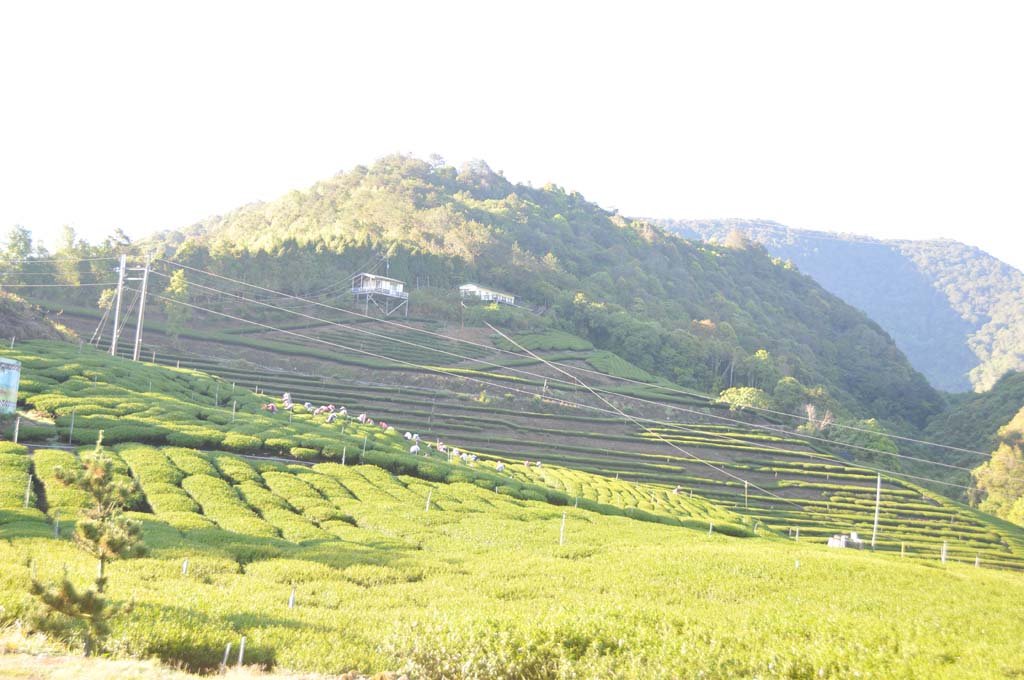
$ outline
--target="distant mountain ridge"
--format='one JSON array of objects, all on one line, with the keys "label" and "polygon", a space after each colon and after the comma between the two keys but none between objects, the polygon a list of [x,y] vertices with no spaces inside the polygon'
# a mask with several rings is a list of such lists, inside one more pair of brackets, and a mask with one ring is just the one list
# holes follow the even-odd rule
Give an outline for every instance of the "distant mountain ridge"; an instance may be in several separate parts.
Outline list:
[{"label": "distant mountain ridge", "polygon": [[718,220],[655,220],[667,229],[684,237],[723,242],[736,229],[773,255],[790,261],[829,291],[868,314],[886,330],[916,368],[937,388],[953,392],[988,389],[1007,372],[1024,370],[1024,273],[978,249],[953,240],[879,240],[868,237],[795,229],[770,221],[758,220],[726,219]]}]

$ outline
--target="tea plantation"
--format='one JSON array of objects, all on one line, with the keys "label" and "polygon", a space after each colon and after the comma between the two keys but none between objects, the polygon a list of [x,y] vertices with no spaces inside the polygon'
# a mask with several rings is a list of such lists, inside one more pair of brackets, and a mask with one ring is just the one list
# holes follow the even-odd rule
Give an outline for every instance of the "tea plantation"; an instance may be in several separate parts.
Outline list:
[{"label": "tea plantation", "polygon": [[[518,358],[497,352],[513,346],[500,337],[490,338],[497,350],[489,355],[480,345],[456,344],[445,338],[402,331],[357,319],[340,325],[379,351],[402,342],[418,344],[419,362],[432,362],[455,378],[439,378],[435,372],[396,362],[386,370],[328,379],[295,372],[284,373],[160,348],[156,361],[206,370],[249,387],[291,392],[316,402],[343,401],[432,438],[453,439],[488,460],[538,460],[600,475],[676,488],[710,499],[780,533],[823,543],[833,534],[857,532],[869,538],[873,531],[876,473],[810,447],[808,442],[777,430],[766,432],[740,420],[719,405],[664,388],[602,381],[599,386],[629,410],[653,422],[643,430],[603,408],[562,407],[564,403],[586,402],[588,393],[565,383],[563,377],[532,358]],[[876,549],[931,561],[946,547],[949,559],[1013,568],[1024,568],[1024,537],[1019,529],[997,522],[907,479],[884,474]],[[516,341],[548,359],[605,370],[626,378],[644,379],[635,367],[568,334],[552,331],[519,335]],[[264,343],[273,343],[274,334],[258,328],[249,333],[228,333],[255,351]],[[316,342],[290,338],[288,356],[325,352]],[[310,338],[339,331],[335,325],[312,326],[302,331]],[[440,366],[453,352],[473,357],[474,361]],[[253,356],[272,364],[283,356],[262,352]],[[639,507],[651,508],[650,495],[636,494]],[[332,361],[350,361],[352,353],[332,352]],[[546,397],[538,396],[548,376]]]},{"label": "tea plantation", "polygon": [[[733,677],[1019,677],[1024,674],[1024,583],[1020,532],[922,490],[886,478],[881,536],[895,555],[830,549],[809,541],[858,524],[872,509],[874,476],[778,436],[696,422],[665,427],[659,435],[777,495],[758,493],[642,433],[613,428],[612,418],[537,405],[534,411],[502,407],[500,400],[466,402],[425,387],[402,390],[303,379],[300,375],[223,375],[133,363],[63,343],[27,342],[0,353],[23,361],[21,400],[38,424],[21,430],[30,447],[0,441],[0,625],[32,620],[28,579],[57,580],[65,570],[75,581],[88,582],[96,564],[66,538],[86,498],[56,481],[56,467],[75,465],[78,445],[90,449],[100,429],[117,473],[139,482],[130,515],[143,522],[148,556],[111,563],[109,595],[135,607],[114,620],[110,654],[159,658],[195,670],[212,670],[246,636],[246,662],[320,672],[393,670],[428,678]],[[252,393],[255,377],[266,391],[292,391],[297,401],[330,402],[394,423],[398,432],[341,417],[330,424],[297,406],[293,414],[261,410],[271,397]],[[431,456],[412,456],[400,432],[418,426],[424,442],[438,437],[480,457],[466,465],[431,448]],[[81,632],[69,624],[53,633],[77,646]],[[954,559],[940,565],[935,547],[944,539]],[[902,542],[912,542],[911,560],[897,557]],[[787,528],[802,526],[801,541],[789,540]]]}]

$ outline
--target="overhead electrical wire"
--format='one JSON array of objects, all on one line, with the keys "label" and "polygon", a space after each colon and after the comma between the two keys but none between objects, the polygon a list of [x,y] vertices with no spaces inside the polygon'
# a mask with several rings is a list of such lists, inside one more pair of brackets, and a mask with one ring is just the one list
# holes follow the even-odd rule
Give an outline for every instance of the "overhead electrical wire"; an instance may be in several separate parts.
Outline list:
[{"label": "overhead electrical wire", "polygon": [[[287,330],[279,329],[269,325],[228,314],[159,295],[155,295],[159,299],[188,307],[268,329],[346,350],[363,354],[372,357],[405,365],[422,370],[432,371],[446,376],[479,383],[492,387],[519,392],[531,396],[537,396],[535,393],[520,389],[502,385],[470,376],[454,375],[438,368],[418,364],[397,359],[366,350],[354,348]],[[756,485],[733,474],[719,468],[705,461],[701,462],[729,477],[742,481],[749,485],[796,507],[801,507],[799,504],[762,489]],[[614,410],[595,407],[590,405],[567,402],[577,407],[607,413],[622,415]],[[701,460],[692,454],[684,452],[695,459]],[[678,450],[683,451],[678,447],[672,446]]]},{"label": "overhead electrical wire", "polygon": [[[380,322],[407,330],[504,353],[522,357],[521,354],[411,326],[390,320],[379,319],[369,315],[284,293],[214,273],[192,267],[161,258],[160,260],[170,265],[261,290],[354,316]],[[671,393],[704,399],[712,399],[707,395],[675,387],[668,387],[634,379],[611,376],[591,369],[579,368],[579,371],[605,377],[612,377],[627,383],[656,388]],[[990,453],[967,449],[890,433],[885,433],[889,438],[976,455],[989,459]],[[810,417],[759,407],[751,407],[749,410],[811,422]],[[831,427],[870,434],[878,434],[876,431],[851,425],[833,423]]]},{"label": "overhead electrical wire", "polygon": [[102,286],[109,287],[114,284],[106,283],[89,283],[69,284],[65,283],[55,284],[16,284],[0,283],[0,288],[69,288],[92,287]]},{"label": "overhead electrical wire", "polygon": [[[467,356],[360,328],[353,327],[258,300],[248,299],[234,293],[192,282],[192,286],[295,315],[310,320],[378,338],[407,345],[432,352],[534,378],[548,380],[547,376],[516,367],[510,367],[477,358]],[[712,414],[705,414],[680,406],[611,391],[598,389],[600,392],[691,414],[706,415],[713,418],[812,441],[835,443],[830,440],[805,433],[791,432],[782,429]],[[842,444],[846,448],[863,451],[970,473],[972,469],[952,464],[935,461],[899,453],[852,444]],[[535,359],[554,368],[560,364],[540,359]],[[555,383],[567,385],[575,384],[552,378]],[[170,278],[165,273],[153,271],[153,273],[164,278]],[[523,354],[511,353],[517,357],[525,357]],[[650,387],[660,387],[647,383],[643,383]],[[597,374],[606,377],[614,377],[601,373]]]},{"label": "overhead electrical wire", "polygon": [[[438,374],[451,378],[456,378],[503,390],[516,392],[533,397],[538,395],[533,392],[484,380],[478,377],[453,374],[441,368],[423,365],[399,359],[360,348],[356,348],[263,323],[159,295],[153,295],[158,299],[244,323],[345,350]],[[851,463],[855,467],[859,467],[889,476],[901,477],[964,489],[972,488],[967,486],[907,473],[876,468],[860,463]],[[562,403],[582,409],[596,411],[601,413],[619,415],[616,411],[562,399]],[[680,428],[677,423],[640,418],[638,420],[668,427]],[[786,453],[795,453],[791,450],[765,445],[762,448],[769,448]],[[732,440],[749,445],[749,441],[734,439]],[[717,435],[721,438],[729,438]]]},{"label": "overhead electrical wire", "polygon": [[3,263],[63,263],[93,261],[118,260],[121,256],[104,256],[102,257],[74,258],[48,258],[40,259],[32,258],[4,259]]}]

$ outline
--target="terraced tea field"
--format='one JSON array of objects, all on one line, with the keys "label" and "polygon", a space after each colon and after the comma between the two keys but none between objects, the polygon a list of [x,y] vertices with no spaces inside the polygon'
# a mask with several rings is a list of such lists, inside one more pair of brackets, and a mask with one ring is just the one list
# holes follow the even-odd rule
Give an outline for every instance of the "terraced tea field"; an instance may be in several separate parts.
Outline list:
[{"label": "terraced tea field", "polygon": [[[391,474],[377,466],[325,463],[303,466],[176,448],[126,444],[107,449],[120,468],[142,482],[133,517],[142,520],[149,555],[110,565],[110,597],[135,601],[131,614],[115,619],[110,645],[119,654],[156,657],[197,670],[217,668],[226,646],[246,637],[246,662],[325,672],[397,670],[419,677],[559,677],[571,675],[669,677],[989,677],[993,668],[1009,676],[1024,669],[1018,637],[1024,626],[1016,603],[1024,593],[1020,576],[952,565],[941,570],[777,539],[739,539],[534,500],[521,500],[469,483],[441,483]],[[25,591],[30,571],[51,581],[66,571],[74,580],[85,581],[95,566],[66,540],[51,538],[52,512],[0,509],[0,518],[20,517],[1,524],[0,624],[26,615],[32,605]],[[542,468],[538,473],[576,493],[625,502],[635,484],[597,478],[578,471]],[[655,498],[692,516],[717,511],[695,498]],[[6,445],[0,468],[24,475],[28,452]],[[0,506],[18,505],[14,488],[0,485]],[[31,458],[45,468],[58,462],[56,454],[37,450]],[[46,498],[61,496],[52,479],[42,470]],[[62,517],[79,502],[65,494],[58,503]],[[962,631],[988,630],[984,642]]]},{"label": "terraced tea field", "polygon": [[[198,670],[216,669],[227,646],[247,637],[247,662],[323,672],[396,670],[420,677],[482,678],[487,677],[986,677],[1024,673],[1022,578],[1015,570],[976,569],[975,554],[983,566],[1020,567],[1021,533],[906,484],[885,479],[879,547],[897,550],[906,541],[914,561],[816,545],[833,530],[859,529],[872,510],[874,475],[816,453],[792,438],[737,425],[714,424],[714,411],[645,431],[584,408],[566,409],[542,400],[477,399],[434,385],[391,387],[238,369],[229,376],[129,362],[76,346],[28,342],[0,353],[24,361],[22,401],[54,416],[53,440],[27,448],[0,442],[0,624],[30,618],[29,574],[53,581],[64,572],[84,583],[96,566],[66,539],[86,498],[56,481],[55,468],[76,466],[78,453],[61,446],[69,439],[87,444],[101,428],[117,473],[140,483],[129,514],[143,522],[149,556],[110,564],[111,598],[136,602],[132,614],[115,620],[109,647],[117,654],[158,658]],[[335,402],[396,424],[397,432],[345,418],[331,424],[298,406],[293,414],[260,409],[270,398],[247,389],[256,378],[264,391],[291,391],[297,401]],[[427,457],[407,453],[406,426],[428,442],[439,437],[479,456],[469,465],[429,448]],[[942,566],[932,548],[947,539],[951,560]],[[753,481],[769,493],[754,492],[719,470]],[[57,631],[77,645],[73,625]],[[800,541],[790,540],[788,529],[801,526]]]},{"label": "terraced tea field", "polygon": [[[527,398],[517,392],[483,399],[465,392],[466,385],[454,378],[442,388],[434,381],[411,385],[368,384],[351,380],[333,380],[223,364],[218,361],[163,352],[157,360],[219,373],[224,390],[246,387],[275,393],[291,392],[297,401],[342,404],[392,424],[400,431],[416,431],[427,441],[441,440],[478,455],[483,461],[505,461],[520,481],[541,482],[534,468],[523,468],[522,460],[537,461],[651,486],[663,497],[677,486],[687,498],[692,492],[748,518],[748,528],[755,525],[806,541],[825,543],[831,535],[855,531],[870,541],[874,516],[876,473],[813,450],[801,439],[722,420],[732,414],[705,406],[675,405],[678,410],[661,411],[660,423],[643,430],[614,416],[585,408],[560,408],[556,399]],[[897,477],[884,474],[876,549],[928,561],[936,560],[945,545],[949,559],[998,567],[1024,568],[1024,542],[1019,531]],[[234,450],[256,449],[289,453],[292,447],[336,455],[341,450],[361,450],[363,434],[369,436],[369,447],[397,454],[405,450],[404,442],[355,425],[336,441],[324,441],[300,419],[284,429],[280,418],[262,418],[232,434],[244,437],[262,435],[258,446],[250,439],[237,440]],[[197,431],[183,428],[173,441],[146,439],[142,441],[220,448],[228,446],[207,431],[211,422],[197,423],[208,439],[188,437]],[[215,386],[209,381],[179,398],[213,407]],[[650,511],[650,493],[644,492],[627,506]],[[97,429],[86,419],[79,442],[87,443]],[[57,415],[57,429],[63,434],[68,423],[67,409]],[[114,441],[133,441],[113,429]],[[258,399],[247,403],[248,410],[257,409]]]}]

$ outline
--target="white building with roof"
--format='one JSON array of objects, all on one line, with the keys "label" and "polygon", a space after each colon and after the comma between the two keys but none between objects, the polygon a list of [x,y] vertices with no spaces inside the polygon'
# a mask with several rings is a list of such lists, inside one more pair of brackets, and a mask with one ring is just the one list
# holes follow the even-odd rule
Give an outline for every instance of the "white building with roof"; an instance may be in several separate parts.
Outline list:
[{"label": "white building with roof", "polygon": [[352,287],[351,291],[356,301],[363,303],[365,312],[369,314],[369,307],[371,303],[386,315],[390,315],[402,309],[408,314],[408,305],[409,293],[404,290],[405,283],[401,280],[369,273],[359,273],[352,277]]},{"label": "white building with roof", "polygon": [[498,291],[484,287],[474,283],[468,283],[460,286],[460,292],[463,299],[473,298],[488,302],[495,302],[513,305],[515,304],[515,296],[511,294]]}]

